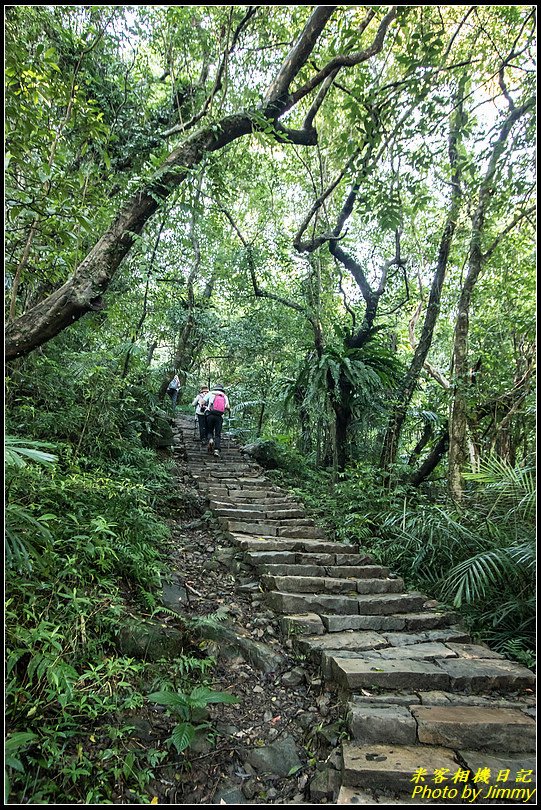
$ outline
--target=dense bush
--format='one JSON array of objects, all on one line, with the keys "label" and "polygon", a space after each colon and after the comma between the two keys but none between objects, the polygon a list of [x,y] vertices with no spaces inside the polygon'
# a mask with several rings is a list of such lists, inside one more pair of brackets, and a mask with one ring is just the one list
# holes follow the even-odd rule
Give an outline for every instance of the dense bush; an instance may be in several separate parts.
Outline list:
[{"label": "dense bush", "polygon": [[128,658],[119,651],[120,628],[140,614],[147,615],[158,605],[166,559],[164,554],[170,531],[164,519],[178,503],[171,464],[142,446],[141,437],[156,405],[141,388],[125,389],[108,369],[90,370],[91,389],[59,366],[44,362],[34,390],[22,379],[12,400],[7,425],[12,435],[7,439],[6,506],[7,551],[5,635],[7,662],[6,706],[8,801],[26,803],[109,803],[120,800],[127,789],[139,801],[146,804],[154,767],[168,754],[167,748],[145,750],[134,744],[132,718],[147,705],[150,691],[166,689],[190,694],[212,662],[192,653],[190,631],[186,629],[186,654],[179,659],[149,663]]}]

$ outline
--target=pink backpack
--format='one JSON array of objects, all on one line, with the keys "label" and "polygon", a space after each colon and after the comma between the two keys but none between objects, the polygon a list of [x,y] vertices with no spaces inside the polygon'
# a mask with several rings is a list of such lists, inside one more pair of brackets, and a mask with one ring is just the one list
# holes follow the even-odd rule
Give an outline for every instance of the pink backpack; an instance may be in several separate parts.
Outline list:
[{"label": "pink backpack", "polygon": [[210,412],[213,413],[223,414],[225,411],[225,396],[222,392],[217,392],[214,396],[213,402],[210,407]]}]

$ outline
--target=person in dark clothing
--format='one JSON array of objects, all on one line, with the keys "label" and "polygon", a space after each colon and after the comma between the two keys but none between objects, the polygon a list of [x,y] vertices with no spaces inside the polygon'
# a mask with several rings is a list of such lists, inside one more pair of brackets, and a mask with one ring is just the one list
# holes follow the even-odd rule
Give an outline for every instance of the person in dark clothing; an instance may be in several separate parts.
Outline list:
[{"label": "person in dark clothing", "polygon": [[224,412],[227,411],[230,413],[230,406],[229,401],[222,385],[216,385],[208,392],[203,401],[203,405],[206,405],[206,422],[208,442],[208,451],[218,457],[220,456],[221,448],[221,436]]}]

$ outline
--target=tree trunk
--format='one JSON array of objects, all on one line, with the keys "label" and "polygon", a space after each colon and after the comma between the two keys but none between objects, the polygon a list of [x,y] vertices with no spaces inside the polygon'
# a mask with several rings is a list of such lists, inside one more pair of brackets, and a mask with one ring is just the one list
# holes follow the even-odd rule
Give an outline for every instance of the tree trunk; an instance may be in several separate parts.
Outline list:
[{"label": "tree trunk", "polygon": [[[289,94],[289,87],[310,56],[322,31],[335,10],[336,6],[321,6],[313,10],[304,28],[265,95],[265,102],[257,110],[229,115],[191,135],[165,159],[153,180],[128,200],[109,228],[98,241],[68,281],[51,295],[8,325],[5,335],[5,362],[26,354],[51,339],[90,311],[103,308],[102,297],[119,266],[147,221],[173,190],[181,184],[194,167],[208,154],[218,150],[249,133],[269,123],[274,124],[276,137],[283,142],[294,142],[314,146],[317,142],[317,133],[311,124],[306,130],[292,131],[280,126],[278,118],[319,85],[328,74],[318,75],[297,90],[294,96]],[[371,47],[357,55],[357,60],[343,61],[339,65],[359,64],[381,49],[387,28],[397,12],[393,8],[382,21]]]},{"label": "tree trunk", "polygon": [[455,501],[461,502],[464,492],[463,471],[467,461],[468,414],[467,392],[470,386],[470,372],[468,361],[469,316],[473,292],[487,256],[482,250],[482,241],[484,234],[487,209],[491,197],[494,192],[493,184],[497,167],[508,137],[515,123],[534,103],[530,100],[520,108],[513,107],[503,124],[498,138],[494,144],[488,167],[480,186],[478,203],[473,217],[469,253],[468,269],[459,300],[454,340],[453,355],[454,382],[449,424],[449,470],[448,487],[450,495]]},{"label": "tree trunk", "polygon": [[435,326],[439,314],[442,290],[452,243],[456,227],[461,202],[460,171],[458,156],[458,142],[463,120],[462,97],[463,90],[460,86],[457,109],[450,127],[449,140],[449,156],[452,174],[452,190],[448,215],[440,243],[436,272],[433,279],[421,336],[410,365],[401,388],[397,395],[396,403],[391,414],[384,439],[380,462],[382,469],[387,471],[396,460],[401,432],[406,416],[408,408],[431,345]]},{"label": "tree trunk", "polygon": [[335,418],[335,432],[336,464],[338,471],[342,472],[345,468],[348,460],[348,436],[349,426],[351,422],[352,413],[350,408],[339,404],[334,404]]},{"label": "tree trunk", "polygon": [[5,356],[6,362],[28,353],[54,337],[89,311],[103,309],[102,297],[118,268],[145,224],[171,192],[185,179],[190,170],[199,163],[206,154],[217,150],[252,131],[253,126],[250,114],[228,116],[222,120],[220,128],[210,127],[194,134],[168,156],[152,182],[132,196],[122,209],[110,227],[98,241],[68,281],[46,299],[9,324],[6,329]]},{"label": "tree trunk", "polygon": [[447,426],[444,431],[431,451],[419,468],[410,478],[409,483],[415,486],[419,486],[431,474],[448,450],[449,442],[449,434]]}]

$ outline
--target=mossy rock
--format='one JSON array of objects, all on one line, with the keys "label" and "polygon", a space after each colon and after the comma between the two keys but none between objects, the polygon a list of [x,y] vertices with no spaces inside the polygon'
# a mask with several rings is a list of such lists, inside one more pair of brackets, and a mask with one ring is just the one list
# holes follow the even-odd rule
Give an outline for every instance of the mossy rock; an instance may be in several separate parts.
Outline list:
[{"label": "mossy rock", "polygon": [[185,637],[179,630],[155,621],[140,620],[133,618],[121,628],[119,636],[119,648],[123,655],[141,660],[154,661],[161,659],[172,659],[178,657],[183,653],[185,645]]},{"label": "mossy rock", "polygon": [[241,452],[250,456],[264,467],[270,469],[276,469],[284,466],[284,452],[282,448],[272,440],[259,440],[253,443],[245,445],[241,448]]}]

